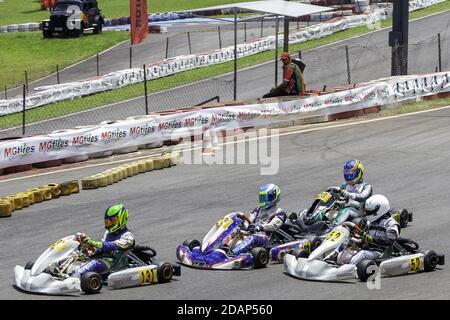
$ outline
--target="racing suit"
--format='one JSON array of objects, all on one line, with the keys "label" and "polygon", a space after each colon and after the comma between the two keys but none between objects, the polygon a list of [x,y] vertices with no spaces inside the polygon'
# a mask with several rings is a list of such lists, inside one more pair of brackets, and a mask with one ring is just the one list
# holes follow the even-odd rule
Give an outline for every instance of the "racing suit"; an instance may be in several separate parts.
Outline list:
[{"label": "racing suit", "polygon": [[125,227],[126,228],[113,233],[106,231],[101,241],[96,241],[89,238],[86,238],[82,241],[95,248],[95,252],[93,256],[99,258],[91,260],[83,265],[74,272],[72,276],[79,276],[87,272],[95,272],[101,274],[108,273],[112,268],[121,263],[124,256],[125,251],[133,248],[135,244],[135,238],[131,231]]},{"label": "racing suit", "polygon": [[270,234],[278,229],[285,223],[286,219],[286,212],[275,205],[271,207],[266,209],[259,207],[253,210],[250,216],[251,221],[262,230],[247,237],[235,247],[231,252],[236,255],[242,252],[247,252],[255,247],[259,247],[263,246],[268,242],[270,238]]},{"label": "racing suit", "polygon": [[362,250],[358,252],[346,253],[341,252],[340,256],[338,258],[338,264],[343,264],[347,263],[356,265],[360,262],[365,259],[373,260],[378,258],[381,256],[383,248],[391,245],[394,241],[398,239],[400,232],[400,225],[389,213],[369,224],[369,228],[368,233],[370,237],[369,250]]},{"label": "racing suit", "polygon": [[360,183],[352,185],[348,183],[342,183],[340,187],[343,195],[349,198],[348,206],[353,208],[358,211],[350,218],[355,218],[359,216],[358,212],[362,212],[362,208],[364,207],[365,202],[372,194],[372,186],[362,181]]}]

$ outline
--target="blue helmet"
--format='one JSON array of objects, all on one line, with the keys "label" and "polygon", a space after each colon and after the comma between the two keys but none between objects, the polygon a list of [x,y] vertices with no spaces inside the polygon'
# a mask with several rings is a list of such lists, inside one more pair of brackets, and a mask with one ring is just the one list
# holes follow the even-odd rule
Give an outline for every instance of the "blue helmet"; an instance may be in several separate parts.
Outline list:
[{"label": "blue helmet", "polygon": [[269,208],[276,204],[276,203],[280,201],[280,197],[281,191],[279,187],[277,185],[273,184],[267,184],[259,188],[259,204],[261,208]]},{"label": "blue helmet", "polygon": [[358,183],[362,181],[364,170],[364,168],[362,164],[359,160],[354,159],[354,160],[347,161],[344,165],[344,167],[343,172],[345,181],[353,185]]}]

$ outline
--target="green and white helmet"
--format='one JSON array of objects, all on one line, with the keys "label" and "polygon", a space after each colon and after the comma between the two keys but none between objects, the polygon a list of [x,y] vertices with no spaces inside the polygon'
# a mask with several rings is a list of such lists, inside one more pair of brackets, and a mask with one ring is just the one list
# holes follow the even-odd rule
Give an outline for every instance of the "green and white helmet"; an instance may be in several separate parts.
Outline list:
[{"label": "green and white helmet", "polygon": [[106,209],[105,214],[105,229],[110,233],[116,232],[125,228],[128,221],[128,210],[124,207],[122,203],[118,203]]}]

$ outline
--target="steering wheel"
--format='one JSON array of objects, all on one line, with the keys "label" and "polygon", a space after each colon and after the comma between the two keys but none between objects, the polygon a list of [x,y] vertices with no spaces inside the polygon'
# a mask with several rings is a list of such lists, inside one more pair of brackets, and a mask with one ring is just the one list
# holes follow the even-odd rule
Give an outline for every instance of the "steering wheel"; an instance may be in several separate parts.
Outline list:
[{"label": "steering wheel", "polygon": [[357,244],[361,244],[363,243],[363,239],[360,238],[360,234],[364,233],[363,232],[359,226],[359,225],[349,221],[346,221],[342,223],[342,226],[347,228],[350,231],[351,235],[350,240],[355,243]]}]

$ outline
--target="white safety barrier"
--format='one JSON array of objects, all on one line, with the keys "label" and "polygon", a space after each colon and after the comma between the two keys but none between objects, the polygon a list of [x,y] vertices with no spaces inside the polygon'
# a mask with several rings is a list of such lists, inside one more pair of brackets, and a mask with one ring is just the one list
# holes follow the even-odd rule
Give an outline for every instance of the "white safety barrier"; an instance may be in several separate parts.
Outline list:
[{"label": "white safety barrier", "polygon": [[450,71],[423,75],[401,76],[382,79],[366,83],[353,89],[324,95],[286,101],[277,101],[269,100],[236,106],[221,106],[159,116],[145,116],[93,126],[82,127],[78,129],[57,131],[50,134],[0,142],[0,169],[49,161],[59,159],[71,159],[104,152],[130,149],[139,146],[194,136],[206,129],[227,130],[242,128],[267,126],[278,122],[340,113],[378,106],[388,105],[401,101],[443,92],[450,92]]},{"label": "white safety barrier", "polygon": [[[26,96],[25,103],[26,109],[29,109],[56,102],[119,88],[144,81],[143,69],[133,69],[121,70],[93,79],[35,88],[33,93]],[[188,70],[228,62],[234,60],[234,46],[198,54],[179,56],[146,66],[147,79],[152,80]],[[289,44],[295,44],[322,37],[357,26],[372,25],[376,22],[387,18],[391,15],[392,7],[387,7],[364,14],[339,18],[302,29],[289,35]],[[275,36],[271,36],[242,44],[237,45],[237,57],[240,58],[255,54],[275,48]],[[23,97],[17,97],[6,100],[0,100],[0,116],[23,111]],[[416,10],[447,0],[418,0],[410,2],[410,8]],[[279,45],[283,43],[283,36],[279,36]]]}]

